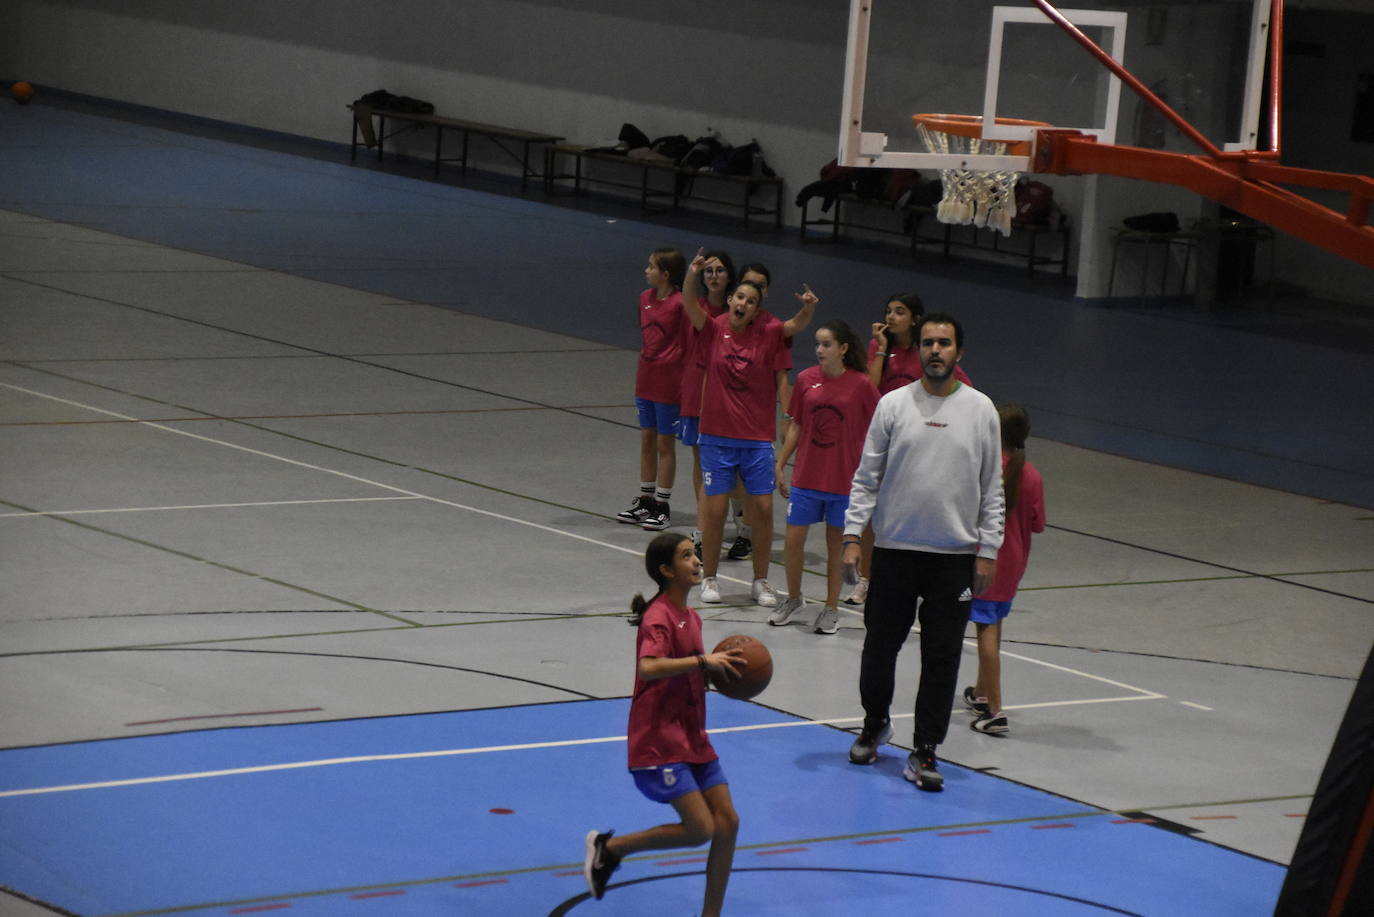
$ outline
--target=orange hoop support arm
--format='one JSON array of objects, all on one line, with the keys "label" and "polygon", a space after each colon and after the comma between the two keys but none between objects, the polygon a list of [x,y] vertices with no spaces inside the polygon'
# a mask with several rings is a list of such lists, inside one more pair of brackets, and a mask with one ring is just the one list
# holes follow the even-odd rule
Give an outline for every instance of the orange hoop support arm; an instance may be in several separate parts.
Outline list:
[{"label": "orange hoop support arm", "polygon": [[[1222,153],[1220,158],[1117,145],[1099,145],[1094,138],[1074,131],[1039,130],[1033,171],[1056,174],[1104,174],[1182,186],[1267,224],[1374,270],[1374,227],[1368,226],[1374,194],[1374,178],[1284,166],[1252,153]],[[1351,202],[1345,215],[1277,185],[1283,184],[1349,193]]]}]

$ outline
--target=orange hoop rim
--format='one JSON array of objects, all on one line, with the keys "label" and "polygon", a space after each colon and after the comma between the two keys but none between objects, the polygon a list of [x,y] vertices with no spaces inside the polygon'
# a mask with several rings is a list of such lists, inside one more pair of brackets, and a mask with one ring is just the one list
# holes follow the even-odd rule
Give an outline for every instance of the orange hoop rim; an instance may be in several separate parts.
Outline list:
[{"label": "orange hoop rim", "polygon": [[[936,113],[920,113],[912,115],[913,122],[935,131],[970,138],[982,138],[983,117],[979,115]],[[1035,120],[1001,117],[996,117],[995,122],[1000,125],[1046,128],[1052,127],[1051,123]],[[1028,156],[1032,151],[1031,141],[991,141],[1007,144],[1007,155]]]}]

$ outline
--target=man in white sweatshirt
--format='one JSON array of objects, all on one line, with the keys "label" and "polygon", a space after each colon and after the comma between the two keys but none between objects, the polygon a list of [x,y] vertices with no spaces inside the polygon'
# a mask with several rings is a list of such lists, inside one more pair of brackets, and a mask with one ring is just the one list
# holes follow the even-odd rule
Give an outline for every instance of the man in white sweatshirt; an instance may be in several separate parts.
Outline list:
[{"label": "man in white sweatshirt", "polygon": [[960,322],[942,312],[924,315],[918,333],[923,378],[882,397],[870,425],[861,462],[855,474],[845,523],[843,560],[847,580],[857,582],[861,534],[870,520],[876,537],[870,583],[864,616],[866,633],[861,662],[860,693],[865,723],[849,754],[855,764],[873,764],[879,747],[893,735],[888,712],[894,693],[897,656],[919,613],[921,670],[915,706],[914,745],[903,774],[923,790],[940,792],[944,784],[936,763],[935,746],[946,738],[972,596],[991,584],[1003,535],[1004,511],[999,420],[990,398],[956,379],[954,369],[964,350]]}]

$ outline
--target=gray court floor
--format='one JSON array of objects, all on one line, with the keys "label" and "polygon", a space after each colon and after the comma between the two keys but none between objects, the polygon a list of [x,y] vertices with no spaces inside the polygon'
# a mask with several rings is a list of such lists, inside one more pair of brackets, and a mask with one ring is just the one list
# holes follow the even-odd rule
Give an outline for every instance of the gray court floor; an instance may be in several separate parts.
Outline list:
[{"label": "gray court floor", "polygon": [[[629,694],[632,632],[622,617],[632,593],[647,588],[640,559],[649,534],[611,520],[633,492],[637,438],[630,395],[634,352],[533,327],[326,283],[20,213],[0,211],[0,596],[0,735],[5,748],[202,728],[488,707]],[[1050,530],[1038,538],[1007,632],[1004,678],[1013,731],[1002,739],[972,733],[958,710],[942,757],[1108,809],[1147,812],[1237,850],[1286,864],[1336,727],[1374,637],[1374,523],[1368,510],[1034,439],[1028,453],[1045,476]],[[820,638],[804,627],[770,628],[747,596],[748,563],[721,563],[727,606],[701,608],[709,638],[752,632],[772,647],[778,674],[761,703],[844,728],[856,727],[861,617],[847,609],[839,635]],[[916,678],[915,636],[903,658],[896,710],[910,710]],[[679,485],[674,527],[690,530],[691,502]],[[805,794],[805,774],[778,774],[778,792]],[[51,913],[0,894],[0,914]],[[820,535],[809,542],[809,571],[822,569]],[[806,593],[823,596],[822,579],[808,571]],[[567,825],[572,849],[587,826]]]}]

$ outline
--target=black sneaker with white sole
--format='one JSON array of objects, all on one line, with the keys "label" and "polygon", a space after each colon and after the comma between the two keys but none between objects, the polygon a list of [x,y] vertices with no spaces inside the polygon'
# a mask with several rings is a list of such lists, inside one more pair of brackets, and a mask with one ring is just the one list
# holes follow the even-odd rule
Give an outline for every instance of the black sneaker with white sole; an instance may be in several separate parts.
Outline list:
[{"label": "black sneaker with white sole", "polygon": [[988,713],[981,714],[969,724],[974,731],[986,734],[997,735],[1004,734],[1009,731],[1009,722],[1005,713],[1000,712],[996,714]]},{"label": "black sneaker with white sole", "polygon": [[890,722],[885,722],[878,730],[870,730],[866,725],[862,730],[849,751],[849,758],[852,763],[864,765],[871,765],[877,760],[879,747],[890,739],[892,735],[892,728]]},{"label": "black sneaker with white sole", "polygon": [[939,792],[943,790],[943,777],[939,772],[933,744],[921,744],[909,755],[903,770],[903,777],[912,782],[920,789],[930,792]]},{"label": "black sneaker with white sole", "polygon": [[974,688],[970,686],[965,688],[963,692],[963,700],[967,708],[974,713],[980,716],[990,713],[989,705],[986,699],[977,697],[974,692]]},{"label": "black sneaker with white sole", "polygon": [[752,542],[750,538],[743,536],[738,536],[727,553],[727,558],[731,560],[740,560],[749,558],[752,552]]},{"label": "black sneaker with white sole", "polygon": [[616,516],[617,521],[624,524],[641,525],[648,516],[654,501],[652,496],[639,495],[628,508],[620,512]]},{"label": "black sneaker with white sole", "polygon": [[615,832],[611,831],[602,833],[592,829],[586,836],[586,850],[584,862],[584,876],[594,898],[599,900],[604,896],[609,879],[619,865],[621,858],[616,856],[606,849],[606,843]]},{"label": "black sneaker with white sole", "polygon": [[670,526],[670,511],[668,503],[653,500],[649,510],[641,524],[643,529],[649,531],[664,531]]}]

